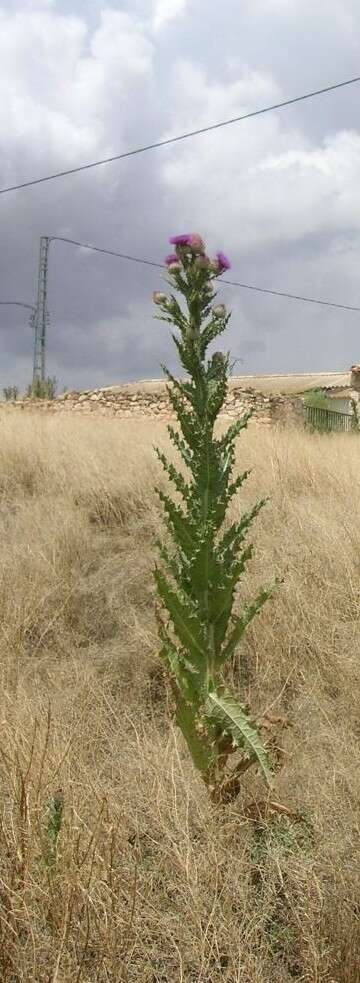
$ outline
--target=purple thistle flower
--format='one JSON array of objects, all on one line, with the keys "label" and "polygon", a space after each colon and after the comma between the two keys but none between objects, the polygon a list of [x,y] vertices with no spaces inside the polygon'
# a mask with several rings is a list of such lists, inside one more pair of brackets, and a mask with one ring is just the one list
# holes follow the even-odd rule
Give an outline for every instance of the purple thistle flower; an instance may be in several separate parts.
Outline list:
[{"label": "purple thistle flower", "polygon": [[170,267],[174,263],[178,264],[179,260],[177,255],[174,253],[167,255],[165,259],[165,264]]},{"label": "purple thistle flower", "polygon": [[180,234],[182,235],[177,235],[171,236],[169,240],[170,244],[183,246],[188,245],[190,240],[191,240],[191,234]]},{"label": "purple thistle flower", "polygon": [[204,243],[200,235],[194,232],[189,238],[189,245],[194,252],[202,254],[204,253]]},{"label": "purple thistle flower", "polygon": [[227,270],[231,268],[231,264],[229,260],[226,256],[222,251],[221,251],[216,254],[216,258],[220,271]]}]

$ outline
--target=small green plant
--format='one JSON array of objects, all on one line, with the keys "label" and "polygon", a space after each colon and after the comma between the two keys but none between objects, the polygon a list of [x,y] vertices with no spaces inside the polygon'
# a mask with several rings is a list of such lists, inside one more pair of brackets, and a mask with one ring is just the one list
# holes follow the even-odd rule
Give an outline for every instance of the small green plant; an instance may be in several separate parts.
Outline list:
[{"label": "small green plant", "polygon": [[18,397],[19,393],[19,388],[15,385],[12,386],[4,387],[3,390],[4,399],[7,401],[16,401]]},{"label": "small green plant", "polygon": [[32,381],[27,388],[27,392],[26,394],[28,398],[49,400],[53,400],[55,398],[57,385],[57,381],[55,377],[48,377],[44,380],[36,379]]},{"label": "small green plant", "polygon": [[322,390],[313,390],[305,393],[303,398],[306,405],[313,408],[323,409],[327,409],[331,408],[331,403]]},{"label": "small green plant", "polygon": [[[249,527],[265,503],[262,499],[221,533],[228,505],[249,475],[247,470],[232,479],[236,437],[245,428],[251,413],[246,413],[229,427],[222,437],[214,438],[214,427],[227,391],[229,356],[217,351],[206,361],[207,348],[226,328],[230,315],[223,304],[214,305],[215,292],[212,282],[231,265],[222,252],[212,262],[206,255],[200,235],[171,237],[176,251],[166,259],[171,287],[176,287],[184,302],[183,308],[172,291],[170,297],[156,291],[152,298],[162,312],[158,317],[178,329],[179,335],[171,334],[189,381],[179,381],[162,365],[168,381],[168,394],[181,432],[168,425],[168,433],[190,475],[189,481],[168,460],[162,451],[156,448],[157,455],[182,501],[179,505],[161,490],[156,489],[164,508],[165,518],[172,544],[158,543],[162,564],[154,569],[158,597],[157,616],[161,647],[160,655],[169,672],[176,706],[176,721],[184,736],[193,760],[215,800],[239,792],[241,774],[253,764],[258,765],[266,780],[270,781],[271,773],[267,755],[259,730],[248,710],[225,686],[224,667],[231,661],[247,626],[271,595],[274,588],[265,587],[238,614],[233,613],[238,583],[253,552],[253,546],[244,544]],[[238,760],[230,775],[226,770],[228,758],[238,751]]]},{"label": "small green plant", "polygon": [[351,429],[356,432],[360,432],[360,424],[359,403],[353,397],[351,400],[352,419],[351,420]]},{"label": "small green plant", "polygon": [[63,792],[60,788],[54,794],[49,801],[47,807],[46,846],[44,856],[45,863],[47,867],[51,867],[56,863],[58,850],[58,842],[62,824],[64,804]]},{"label": "small green plant", "polygon": [[[306,415],[305,420],[305,426],[310,432],[327,433],[331,432],[331,417],[329,413],[317,413],[316,410],[325,411],[334,409],[332,403],[321,390],[313,390],[305,393],[303,397],[305,408]],[[306,409],[308,409],[309,413],[306,413]],[[311,413],[312,409],[315,413]]]}]

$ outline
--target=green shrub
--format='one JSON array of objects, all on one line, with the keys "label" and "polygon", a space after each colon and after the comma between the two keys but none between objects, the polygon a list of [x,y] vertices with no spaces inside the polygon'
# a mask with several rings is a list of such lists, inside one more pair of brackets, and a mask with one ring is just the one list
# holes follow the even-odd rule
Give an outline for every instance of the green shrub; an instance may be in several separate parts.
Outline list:
[{"label": "green shrub", "polygon": [[310,407],[322,409],[328,409],[333,408],[331,402],[325,394],[320,390],[314,390],[308,392],[304,394],[304,399],[305,405]]},{"label": "green shrub", "polygon": [[10,401],[17,400],[19,394],[19,390],[17,386],[15,385],[11,385],[13,386],[4,387],[3,389],[3,393],[5,401]]},{"label": "green shrub", "polygon": [[44,380],[36,379],[27,387],[27,392],[26,394],[28,398],[50,400],[54,399],[56,394],[57,382],[56,377],[48,377]]}]

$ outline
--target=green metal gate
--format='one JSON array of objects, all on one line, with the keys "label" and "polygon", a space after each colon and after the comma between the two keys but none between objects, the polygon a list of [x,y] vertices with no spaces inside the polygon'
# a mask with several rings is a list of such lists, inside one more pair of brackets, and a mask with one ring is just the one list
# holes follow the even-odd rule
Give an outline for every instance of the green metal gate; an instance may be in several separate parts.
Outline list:
[{"label": "green metal gate", "polygon": [[305,405],[305,428],[320,432],[347,432],[352,430],[354,426],[354,418],[352,414],[344,413],[326,408]]}]

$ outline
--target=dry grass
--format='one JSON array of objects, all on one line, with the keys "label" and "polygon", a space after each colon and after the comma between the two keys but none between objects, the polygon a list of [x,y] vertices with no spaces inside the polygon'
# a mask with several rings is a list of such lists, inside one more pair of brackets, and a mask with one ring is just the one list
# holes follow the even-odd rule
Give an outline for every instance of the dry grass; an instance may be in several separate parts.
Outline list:
[{"label": "dry grass", "polygon": [[[271,497],[255,528],[256,556],[246,581],[245,594],[277,574],[285,576],[285,583],[251,628],[232,671],[234,685],[258,712],[270,707],[291,724],[281,735],[282,761],[276,776],[274,798],[305,819],[260,812],[265,792],[255,773],[247,773],[242,798],[218,810],[211,805],[172,723],[167,687],[157,661],[151,573],[160,521],[153,485],[161,480],[152,450],[153,440],[168,443],[162,427],[111,421],[7,418],[0,421],[1,624],[0,661],[2,692],[0,750],[0,980],[9,983],[280,983],[358,983],[360,975],[359,895],[360,707],[359,624],[360,578],[360,454],[356,435],[321,437],[282,432],[252,432],[239,439],[239,461],[255,468],[244,494],[245,504],[266,493]],[[46,864],[46,803],[59,787],[64,791],[64,816],[56,864]]]}]

